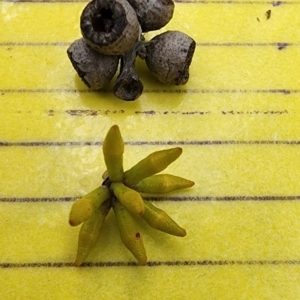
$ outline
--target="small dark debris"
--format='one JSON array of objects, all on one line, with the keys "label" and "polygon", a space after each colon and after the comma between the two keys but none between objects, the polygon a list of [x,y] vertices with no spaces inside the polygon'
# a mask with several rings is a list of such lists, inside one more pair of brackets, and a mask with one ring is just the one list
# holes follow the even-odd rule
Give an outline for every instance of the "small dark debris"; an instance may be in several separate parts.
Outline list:
[{"label": "small dark debris", "polygon": [[282,50],[286,48],[288,45],[288,43],[279,43],[277,44],[278,50]]},{"label": "small dark debris", "polygon": [[54,116],[54,110],[49,110],[48,112],[48,116]]},{"label": "small dark debris", "polygon": [[274,7],[279,6],[282,4],[282,1],[273,1],[272,4]]},{"label": "small dark debris", "polygon": [[267,10],[265,14],[267,19],[267,20],[271,18],[271,10]]}]

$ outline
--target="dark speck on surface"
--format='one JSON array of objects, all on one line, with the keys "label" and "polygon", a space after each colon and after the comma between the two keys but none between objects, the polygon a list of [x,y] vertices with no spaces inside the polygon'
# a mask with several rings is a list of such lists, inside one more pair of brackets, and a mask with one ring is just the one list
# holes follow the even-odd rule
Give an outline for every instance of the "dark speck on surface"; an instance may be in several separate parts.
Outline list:
[{"label": "dark speck on surface", "polygon": [[273,1],[272,4],[274,7],[279,6],[283,3],[280,1]]},{"label": "dark speck on surface", "polygon": [[278,50],[282,50],[286,48],[288,45],[288,43],[278,43],[277,46],[278,46]]}]

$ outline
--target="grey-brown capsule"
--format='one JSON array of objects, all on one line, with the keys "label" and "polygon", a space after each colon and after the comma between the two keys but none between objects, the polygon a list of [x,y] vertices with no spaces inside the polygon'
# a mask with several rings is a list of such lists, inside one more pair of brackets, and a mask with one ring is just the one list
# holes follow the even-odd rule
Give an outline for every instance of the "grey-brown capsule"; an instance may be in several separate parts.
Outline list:
[{"label": "grey-brown capsule", "polygon": [[140,26],[135,12],[131,5],[125,0],[92,0],[85,8],[82,13],[80,23],[82,35],[88,44],[100,53],[108,55],[118,55],[122,54],[132,47],[139,37],[140,33]]},{"label": "grey-brown capsule", "polygon": [[146,32],[160,29],[168,23],[172,19],[174,10],[174,2],[171,0],[127,0],[132,6],[135,10],[140,24],[143,32]]},{"label": "grey-brown capsule", "polygon": [[121,57],[121,64],[120,73],[114,85],[113,90],[114,95],[120,99],[128,101],[132,101],[138,98],[142,94],[143,90],[143,84],[139,78],[135,70],[135,61],[138,49],[143,44],[139,42]]},{"label": "grey-brown capsule", "polygon": [[161,82],[165,84],[176,85],[183,85],[189,80],[189,69],[195,49],[196,43],[191,37],[179,31],[167,31],[153,38],[146,47],[147,54],[145,60],[149,69],[156,78]]},{"label": "grey-brown capsule", "polygon": [[71,44],[67,50],[68,56],[73,66],[84,83],[90,88],[96,90],[100,89],[110,82],[117,70],[119,58],[118,56],[114,56],[104,55],[97,52],[87,45],[83,39],[80,39],[75,41]]}]

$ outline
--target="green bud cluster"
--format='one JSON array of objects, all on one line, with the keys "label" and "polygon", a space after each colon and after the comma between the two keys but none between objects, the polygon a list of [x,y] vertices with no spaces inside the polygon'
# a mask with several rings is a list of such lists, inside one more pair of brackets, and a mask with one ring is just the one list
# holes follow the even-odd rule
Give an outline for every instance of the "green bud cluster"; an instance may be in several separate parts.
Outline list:
[{"label": "green bud cluster", "polygon": [[80,266],[86,258],[98,239],[101,232],[101,228],[110,209],[114,211],[122,242],[137,260],[140,265],[144,265],[148,262],[141,234],[138,229],[135,220],[137,218],[142,218],[152,227],[163,232],[173,235],[183,237],[186,235],[186,231],[181,227],[165,212],[144,199],[140,193],[158,194],[167,193],[175,190],[187,188],[193,186],[194,182],[180,177],[168,174],[155,174],[161,172],[181,155],[182,149],[178,147],[154,152],[146,157],[135,165],[130,169],[124,172],[123,167],[123,161],[124,143],[118,126],[115,125],[111,127],[106,136],[103,145],[103,150],[104,158],[107,170],[104,174],[104,181],[101,186],[74,202],[71,209],[69,217],[69,222],[71,226],[76,226],[82,224],[79,234],[77,256],[75,262],[75,266]]}]

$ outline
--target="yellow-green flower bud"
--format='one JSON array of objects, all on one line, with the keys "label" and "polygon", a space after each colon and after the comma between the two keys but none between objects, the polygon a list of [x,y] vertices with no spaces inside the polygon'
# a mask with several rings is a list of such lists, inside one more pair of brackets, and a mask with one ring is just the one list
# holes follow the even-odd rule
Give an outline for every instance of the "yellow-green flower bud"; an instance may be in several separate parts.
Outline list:
[{"label": "yellow-green flower bud", "polygon": [[143,193],[148,193],[159,194],[171,192],[180,189],[182,189],[190,187],[194,185],[194,182],[187,179],[181,177],[168,174],[157,174],[159,175],[154,175],[144,179],[140,181],[131,188],[133,188],[137,191]]},{"label": "yellow-green flower bud", "polygon": [[136,215],[141,215],[144,213],[144,209],[145,209],[143,200],[140,194],[134,190],[128,187],[121,183],[112,183],[111,188],[113,192],[116,197],[121,203],[131,214]]},{"label": "yellow-green flower bud", "polygon": [[145,178],[149,177],[164,170],[169,165],[174,161],[181,155],[182,151],[180,147],[173,148],[154,152],[139,162],[134,166],[130,169],[124,173],[124,181],[127,186],[131,186],[137,183]]},{"label": "yellow-green flower bud", "polygon": [[115,213],[116,219],[120,234],[121,239],[123,243],[126,247],[134,256],[137,260],[140,265],[145,265],[147,261],[146,253],[143,242],[142,237],[131,215],[119,201],[115,200],[113,204],[113,208]]},{"label": "yellow-green flower bud", "polygon": [[151,203],[145,200],[144,199],[145,207],[145,211],[142,217],[149,225],[156,229],[175,236],[184,237],[186,234],[186,230],[179,226],[167,213],[151,204]]},{"label": "yellow-green flower bud", "polygon": [[69,222],[71,226],[76,226],[80,224],[90,218],[91,216],[99,207],[105,200],[109,199],[111,195],[109,190],[107,187],[101,186],[94,190],[73,203],[70,213],[69,218]]},{"label": "yellow-green flower bud", "polygon": [[123,178],[123,162],[124,144],[118,125],[115,125],[111,127],[106,136],[103,145],[103,151],[105,163],[107,168],[108,176],[112,182],[121,182]]},{"label": "yellow-green flower bud", "polygon": [[106,200],[92,215],[89,219],[82,224],[79,234],[78,246],[77,255],[75,262],[75,266],[80,266],[84,261],[97,241],[99,237],[103,223],[111,207],[110,202]]}]

